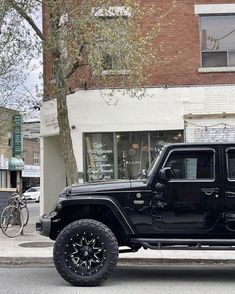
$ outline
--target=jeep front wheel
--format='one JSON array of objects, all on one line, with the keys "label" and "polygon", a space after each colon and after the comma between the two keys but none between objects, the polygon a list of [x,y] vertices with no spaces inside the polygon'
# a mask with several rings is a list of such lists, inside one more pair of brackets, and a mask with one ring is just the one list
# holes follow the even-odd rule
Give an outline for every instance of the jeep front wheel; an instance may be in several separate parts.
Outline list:
[{"label": "jeep front wheel", "polygon": [[83,219],[74,222],[65,227],[60,233],[57,238],[54,247],[54,262],[58,272],[64,279],[73,285],[78,286],[95,286],[106,280],[112,273],[118,261],[118,244],[114,235],[110,229],[102,223],[95,220],[87,219]]}]

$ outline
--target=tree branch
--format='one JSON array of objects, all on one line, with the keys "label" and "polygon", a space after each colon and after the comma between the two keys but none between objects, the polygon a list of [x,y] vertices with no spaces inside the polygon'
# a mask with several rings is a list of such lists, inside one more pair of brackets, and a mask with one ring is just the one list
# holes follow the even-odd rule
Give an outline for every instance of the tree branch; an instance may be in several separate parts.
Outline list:
[{"label": "tree branch", "polygon": [[67,73],[66,78],[66,79],[70,78],[73,73],[79,68],[81,67],[88,66],[88,63],[79,63],[79,61],[78,61],[76,62],[72,65],[72,66],[71,70]]},{"label": "tree branch", "polygon": [[69,69],[67,73],[66,78],[67,79],[80,67],[87,65],[89,64],[80,63],[79,56],[81,56],[83,50],[85,46],[84,45],[80,45],[82,46],[80,47],[78,57],[72,65],[70,69]]},{"label": "tree branch", "polygon": [[45,38],[44,34],[42,32],[38,27],[31,17],[13,0],[9,0],[10,5],[18,12],[21,17],[25,19],[35,32],[39,38],[43,41]]}]

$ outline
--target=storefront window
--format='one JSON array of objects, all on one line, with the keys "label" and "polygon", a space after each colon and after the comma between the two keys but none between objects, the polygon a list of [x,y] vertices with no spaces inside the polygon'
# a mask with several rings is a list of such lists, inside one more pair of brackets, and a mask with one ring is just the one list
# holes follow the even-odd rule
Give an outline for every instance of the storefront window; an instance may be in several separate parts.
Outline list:
[{"label": "storefront window", "polygon": [[114,154],[113,133],[104,133],[102,134],[88,134],[85,136],[86,152],[87,175],[88,181],[103,180],[109,180],[114,178]]},{"label": "storefront window", "polygon": [[123,133],[116,133],[117,148],[118,160],[118,178],[123,179],[121,178],[126,178],[130,179],[136,177],[142,169],[147,169],[149,165],[149,157],[148,136],[148,132],[127,132]]},{"label": "storefront window", "polygon": [[183,142],[183,131],[178,131],[172,130],[174,131],[156,131],[150,132],[150,140],[151,144],[150,148],[151,162],[153,161],[156,156],[158,156],[159,153],[163,147],[164,146],[169,143],[178,143]]},{"label": "storefront window", "polygon": [[88,134],[85,135],[86,155],[86,172],[88,181],[107,180],[116,178],[121,179],[131,179],[136,178],[143,169],[147,170],[155,157],[156,157],[163,146],[168,143],[179,142],[183,142],[183,131],[157,131],[149,132],[130,132],[110,133]]}]

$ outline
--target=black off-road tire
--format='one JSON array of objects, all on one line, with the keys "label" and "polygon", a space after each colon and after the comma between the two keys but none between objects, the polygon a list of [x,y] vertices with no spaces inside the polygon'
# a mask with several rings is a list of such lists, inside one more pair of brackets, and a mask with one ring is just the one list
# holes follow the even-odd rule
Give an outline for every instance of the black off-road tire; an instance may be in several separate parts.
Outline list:
[{"label": "black off-road tire", "polygon": [[103,282],[110,277],[116,266],[118,259],[118,243],[112,231],[104,224],[98,221],[90,219],[83,219],[74,222],[65,227],[58,236],[55,242],[53,255],[56,268],[59,274],[69,283],[76,286],[96,286]]}]

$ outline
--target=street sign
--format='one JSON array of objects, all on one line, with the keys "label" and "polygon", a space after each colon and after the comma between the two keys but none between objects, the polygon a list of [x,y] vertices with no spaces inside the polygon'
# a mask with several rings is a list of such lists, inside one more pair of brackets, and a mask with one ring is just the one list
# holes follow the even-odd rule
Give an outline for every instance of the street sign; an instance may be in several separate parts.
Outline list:
[{"label": "street sign", "polygon": [[21,129],[22,125],[22,119],[21,115],[17,114],[13,116],[13,156],[18,156],[22,155],[22,133]]}]

